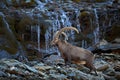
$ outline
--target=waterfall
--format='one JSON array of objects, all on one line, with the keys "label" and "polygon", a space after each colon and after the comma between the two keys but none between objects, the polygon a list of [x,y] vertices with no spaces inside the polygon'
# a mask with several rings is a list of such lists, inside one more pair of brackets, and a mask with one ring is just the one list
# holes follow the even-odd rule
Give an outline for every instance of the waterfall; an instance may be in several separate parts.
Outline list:
[{"label": "waterfall", "polygon": [[82,40],[82,47],[87,48],[88,47],[87,42],[88,41]]},{"label": "waterfall", "polygon": [[[1,17],[2,15],[2,21],[5,23],[0,26],[5,26],[3,29],[6,31],[4,32],[1,27],[1,33],[6,35],[11,46],[11,43],[13,47],[22,49],[18,43],[19,41],[25,48],[28,52],[33,49],[33,53],[57,53],[60,55],[58,50],[57,47],[54,47],[50,45],[51,40],[52,41],[54,33],[59,30],[65,27],[71,27],[71,26],[75,27],[80,31],[78,32],[83,31],[79,34],[72,30],[64,32],[67,34],[69,40],[68,41],[69,43],[80,47],[81,46],[85,48],[90,47],[90,46],[99,42],[99,39],[103,37],[105,35],[105,39],[109,39],[106,36],[109,35],[113,35],[111,34],[106,34],[107,31],[112,27],[116,26],[117,21],[120,15],[115,13],[117,13],[116,8],[117,8],[119,14],[119,9],[118,8],[119,6],[114,3],[113,2],[112,4],[113,0],[109,0],[104,3],[91,3],[83,2],[77,3],[72,0],[72,1],[66,0],[68,1],[60,0],[37,0],[31,1],[33,0],[27,0],[22,2],[19,0],[15,0],[15,4],[12,0],[7,0],[7,2],[2,2],[1,10],[5,15],[5,16],[0,12]],[[18,4],[20,1],[20,3],[17,7],[16,3]],[[5,4],[8,8],[4,8]],[[101,37],[101,33],[103,36]],[[81,15],[82,13],[83,12],[83,15]],[[6,17],[6,18],[3,17],[7,16]]]},{"label": "waterfall", "polygon": [[35,42],[36,40],[36,33],[38,29],[36,28],[38,28],[36,24],[36,26],[32,25],[31,28],[31,41]]},{"label": "waterfall", "polygon": [[98,18],[97,9],[96,8],[92,10],[94,10],[95,17],[96,27],[93,33],[94,35],[94,43],[97,44],[95,43],[99,42],[99,36],[100,38],[99,31],[99,22]]},{"label": "waterfall", "polygon": [[[46,30],[45,37],[46,48],[46,52],[52,53],[57,51],[59,53],[58,51],[59,50],[54,47],[51,48],[50,45],[49,45],[53,38],[54,33],[60,29],[64,27],[70,27],[72,25],[70,21],[69,17],[68,17],[66,12],[62,10],[58,11],[52,12],[48,12],[52,14],[50,15],[49,19],[52,20],[52,27],[50,27]],[[74,31],[71,31],[69,34],[67,33],[68,36],[72,36],[70,37],[73,41],[74,37],[73,34],[74,36]]]},{"label": "waterfall", "polygon": [[77,29],[81,32],[80,24],[79,20],[78,16],[79,18],[80,12],[79,10],[75,10],[76,16],[76,20],[77,26],[76,24]]},{"label": "waterfall", "polygon": [[31,34],[31,42],[33,39],[33,35],[32,37],[33,33],[33,26],[31,26],[31,32],[30,30]]},{"label": "waterfall", "polygon": [[37,25],[37,31],[38,29],[37,33],[37,37],[38,39],[37,38],[38,44],[38,50],[40,53],[40,27],[41,26]]},{"label": "waterfall", "polygon": [[33,25],[35,26],[31,26],[31,41],[36,42],[37,42],[37,48],[35,45],[36,51],[37,49],[40,53],[40,31],[41,33],[40,26],[38,25]]},{"label": "waterfall", "polygon": [[61,21],[63,26],[65,27],[69,26],[67,27],[71,26],[71,22],[70,21],[68,16],[67,18],[66,11],[65,13],[62,9],[60,13],[61,13],[61,17],[60,15],[61,19]]},{"label": "waterfall", "polygon": [[52,41],[51,34],[50,35],[51,31],[52,33],[51,28],[48,28],[46,31],[45,36],[45,40],[46,52],[47,53],[51,51],[50,46],[50,44],[49,46],[51,39]]},{"label": "waterfall", "polygon": [[[54,33],[64,27],[71,27],[72,25],[72,23],[70,19],[69,12],[65,11],[64,10],[62,7],[58,7],[58,5],[55,5],[57,6],[53,9],[55,10],[48,10],[48,8],[47,8],[49,5],[46,7],[46,4],[49,3],[54,3],[54,1],[48,0],[43,1],[37,0],[34,1],[39,5],[35,7],[34,10],[32,10],[33,15],[35,15],[39,18],[39,17],[43,17],[42,14],[45,14],[47,17],[49,21],[50,19],[51,23],[50,23],[52,26],[47,27],[45,34],[44,33],[45,39],[45,49],[46,53],[53,53],[57,51],[57,53],[59,53],[58,49],[55,47],[51,47],[50,42],[52,41]],[[38,51],[40,51],[40,28],[41,27],[37,26],[37,31],[35,31],[35,26],[31,26],[31,40],[34,41],[35,41],[35,37],[34,36],[32,36],[36,34],[33,32],[37,32],[37,37]],[[71,44],[75,38],[74,35],[75,31],[70,31],[66,33],[68,36],[69,38],[70,36],[69,41]],[[77,13],[76,20],[77,18],[77,23],[79,23],[78,16],[79,16],[79,12],[78,9],[75,9],[74,11],[76,15]],[[80,29],[80,25],[76,25],[78,26],[74,26],[78,28],[79,31]],[[35,14],[37,13],[34,14],[34,12],[39,12],[41,13],[39,13]],[[63,4],[64,3],[60,4],[58,4],[62,6]],[[40,21],[38,18],[38,22]]]},{"label": "waterfall", "polygon": [[[65,4],[61,3],[63,4],[59,4],[59,6],[55,4],[54,8],[55,6],[54,10],[50,10],[52,9],[48,10],[46,7],[46,4],[51,2],[49,1],[51,0],[46,0],[42,2],[43,1],[35,0],[36,1],[38,5],[35,9],[36,9],[38,10],[35,10],[39,12],[40,10],[39,16],[44,17],[41,14],[41,13],[46,15],[47,16],[47,20],[49,20],[51,25],[48,27],[47,28],[45,34],[44,33],[45,39],[45,45],[46,53],[53,53],[57,51],[57,52],[59,51],[55,48],[57,47],[52,47],[50,46],[50,42],[52,41],[54,33],[64,27],[68,27],[72,26],[74,22],[78,25],[73,26],[75,27],[80,31],[81,31],[80,26],[79,20],[78,18],[80,13],[79,9],[75,9],[72,11],[75,16],[74,20],[76,21],[72,22],[74,21],[70,18],[71,16],[71,12],[64,10],[63,7],[59,7]],[[99,22],[98,18],[97,9],[95,9],[97,8],[93,9],[95,17],[95,22],[97,27],[95,28],[93,32],[94,38],[93,43],[97,43],[99,40]],[[69,42],[72,43],[74,42],[75,36],[74,37],[75,31],[70,31],[65,34],[67,34],[69,38]],[[37,34],[38,34],[37,36],[38,50],[40,50],[40,38],[39,31],[40,33],[39,29],[40,30],[38,26],[37,31],[38,29]],[[87,41],[83,40],[82,41],[82,47],[88,47]],[[48,4],[47,7],[49,6]]]}]

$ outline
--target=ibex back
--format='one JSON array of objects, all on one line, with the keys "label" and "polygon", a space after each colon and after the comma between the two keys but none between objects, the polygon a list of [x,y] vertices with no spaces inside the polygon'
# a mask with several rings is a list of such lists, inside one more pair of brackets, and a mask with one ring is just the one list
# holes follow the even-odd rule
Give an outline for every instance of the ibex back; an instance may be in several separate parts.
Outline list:
[{"label": "ibex back", "polygon": [[[78,62],[85,61],[85,63],[84,63],[86,67],[88,67],[90,70],[91,73],[91,70],[94,70],[97,76],[97,74],[96,69],[94,65],[93,64],[94,60],[94,56],[93,53],[90,53],[92,52],[86,49],[75,46],[72,45],[65,40],[61,40],[59,39],[59,35],[61,35],[64,31],[69,30],[75,30],[78,34],[79,32],[76,28],[72,27],[65,27],[63,28],[55,33],[55,34],[52,41],[51,42],[52,45],[56,45],[58,48],[60,52],[62,57],[65,61],[65,62],[69,61],[68,62],[80,63]],[[66,34],[65,37],[67,37]]]}]

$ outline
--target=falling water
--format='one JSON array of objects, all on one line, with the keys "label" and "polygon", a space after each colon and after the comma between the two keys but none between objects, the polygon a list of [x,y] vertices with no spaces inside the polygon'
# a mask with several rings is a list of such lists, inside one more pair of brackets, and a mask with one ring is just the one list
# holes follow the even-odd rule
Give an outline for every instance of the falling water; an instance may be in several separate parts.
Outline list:
[{"label": "falling water", "polygon": [[[62,10],[58,11],[52,12],[48,12],[52,14],[53,15],[50,15],[49,19],[52,20],[52,27],[50,27],[46,30],[45,37],[46,48],[46,52],[52,53],[57,51],[59,53],[57,49],[54,47],[51,48],[50,45],[49,45],[53,38],[54,33],[63,27],[70,27],[72,25],[69,19],[69,17],[68,17],[66,12]],[[73,41],[74,38],[73,33],[74,35],[74,31],[70,31],[72,32],[68,34],[67,32],[68,37],[69,36],[72,36],[70,37]]]},{"label": "falling water", "polygon": [[69,16],[68,18],[66,14],[62,9],[61,11],[61,15],[60,18],[61,16],[61,21],[63,26],[65,27],[69,26],[67,27],[71,26],[71,21],[70,23]]},{"label": "falling water", "polygon": [[31,34],[31,42],[33,39],[33,35],[32,37],[33,33],[32,35],[33,31],[33,26],[31,26],[31,32],[30,30]]},{"label": "falling water", "polygon": [[38,44],[38,50],[40,53],[40,27],[41,26],[37,25],[37,31],[38,29],[37,33],[37,37],[38,39],[37,38]]},{"label": "falling water", "polygon": [[[49,20],[52,22],[50,23],[52,26],[47,27],[45,34],[45,43],[46,53],[53,53],[57,51],[57,53],[59,53],[58,49],[55,48],[57,47],[51,47],[50,42],[52,41],[54,33],[64,27],[71,27],[72,25],[72,23],[70,19],[69,12],[63,11],[65,10],[61,8],[63,7],[59,8],[58,7],[53,10],[55,11],[47,10],[47,8],[45,8],[45,4],[48,2],[50,2],[50,0],[45,0],[46,3],[44,3],[40,1],[36,0],[36,1],[39,5],[35,8],[37,8],[37,10],[39,10],[44,13],[46,13],[47,17],[48,15],[48,20]],[[69,42],[71,43],[74,42],[75,36],[74,37],[75,31],[70,31],[65,34],[67,34],[69,38]],[[73,27],[77,27],[80,32],[80,25],[78,17],[80,12],[78,9],[74,9],[74,14],[76,14],[76,22],[79,24]],[[39,40],[40,34],[39,36],[38,34],[38,42]],[[40,48],[40,46],[37,47]],[[86,41],[85,44],[86,46]],[[38,45],[40,44],[39,42]]]},{"label": "falling water", "polygon": [[38,50],[40,53],[40,31],[41,33],[40,26],[38,25],[33,25],[35,26],[31,26],[31,41],[36,42],[37,40],[37,47],[35,47],[37,51]]},{"label": "falling water", "polygon": [[[33,15],[29,18],[34,18],[32,19],[36,21],[33,21],[33,23],[26,25],[31,25],[31,40],[33,42],[35,42],[36,43],[32,45],[35,46],[35,50],[36,48],[39,52],[42,51],[41,47],[45,49],[46,49],[46,53],[52,53],[56,52],[59,53],[58,49],[56,47],[52,47],[50,46],[50,42],[52,41],[54,33],[58,30],[59,30],[64,27],[69,27],[73,25],[76,25],[73,27],[75,27],[80,31],[81,31],[80,29],[80,25],[78,16],[80,16],[80,10],[82,10],[81,6],[80,8],[79,6],[79,10],[74,7],[77,5],[74,5],[74,2],[73,4],[74,6],[70,5],[69,4],[65,2],[66,3],[61,3],[61,1],[53,0],[34,0],[36,3],[37,4],[35,8],[33,9],[21,9],[22,12],[23,10],[23,14],[25,10],[26,11],[28,12],[25,12],[27,15],[29,11],[30,16],[31,15]],[[100,28],[99,26],[98,13],[96,8],[91,7],[90,10],[92,10],[93,8],[95,19],[95,24],[96,28],[94,30],[92,34],[92,36],[94,35],[93,43],[95,43],[99,42],[99,36],[100,38],[99,31],[100,33],[99,28]],[[67,31],[68,38],[69,36],[69,41],[70,43],[74,43],[75,36],[73,35],[75,35],[75,31],[69,31],[68,33]],[[39,42],[43,41],[39,39],[41,39],[40,33],[41,33],[40,27],[42,28],[42,27],[46,27],[44,28],[46,32],[45,31],[45,35],[43,30],[42,39],[46,38],[45,39],[45,45],[40,46],[41,43]],[[44,19],[50,21],[50,25],[47,26],[47,27],[44,25],[45,23],[43,23],[43,26],[42,25],[41,23],[38,22],[42,21],[42,20],[39,20],[39,17],[42,17],[44,22],[44,21]],[[13,38],[13,43],[17,43],[15,39],[14,38],[13,33],[11,33],[10,29],[9,31],[9,26],[8,26],[9,25],[8,23],[6,28],[9,33],[10,37]],[[87,40],[82,40],[82,47],[86,48],[87,46],[88,48],[89,42],[88,44]],[[107,21],[109,19],[109,26],[111,25],[113,21],[112,22],[112,18],[110,19],[108,17]],[[23,38],[29,34],[30,32],[30,31],[28,32],[26,33],[28,34],[21,33],[23,34]],[[26,0],[26,2],[30,2],[32,0]],[[103,26],[106,26],[106,22],[104,22]],[[8,0],[8,2],[11,2],[11,0]],[[91,22],[92,24],[92,20],[91,18]],[[22,16],[22,14],[19,15]],[[42,26],[38,26],[40,25],[41,25]],[[20,0],[16,0],[18,1]],[[1,16],[1,12],[0,14]],[[44,33],[44,37],[43,35]],[[76,39],[78,39],[77,37]],[[37,42],[37,46],[36,44]],[[84,7],[83,8],[84,10]]]},{"label": "falling water", "polygon": [[87,42],[86,40],[82,40],[82,46],[83,48],[87,48],[88,47]]},{"label": "falling water", "polygon": [[35,34],[36,35],[35,33],[37,32],[37,27],[35,26],[31,26],[31,41],[35,42],[36,40]]},{"label": "falling water", "polygon": [[94,10],[93,8],[95,15],[96,22],[95,20],[96,24],[96,26],[97,26],[93,33],[94,33],[94,38],[95,36],[94,40],[94,44],[95,43],[99,42],[99,24],[97,12],[96,7]]},{"label": "falling water", "polygon": [[51,33],[50,35],[51,31],[52,33],[51,28],[49,28],[46,30],[45,37],[45,42],[46,46],[45,44],[46,48],[46,53],[50,52],[51,51],[50,46],[50,44],[49,46],[51,39],[52,41],[51,37]]},{"label": "falling water", "polygon": [[81,32],[80,24],[79,20],[78,16],[79,18],[80,12],[79,10],[75,10],[76,16],[76,20],[77,26],[76,24],[77,29]]},{"label": "falling water", "polygon": [[58,14],[57,13],[53,13],[53,12],[51,13],[55,15],[55,17],[51,16],[50,18],[52,21],[52,27],[48,27],[47,31],[46,29],[45,37],[46,51],[46,53],[52,53],[56,51],[56,48],[54,47],[51,48],[50,46],[50,42],[51,42],[53,38],[53,34],[58,30],[61,28],[60,21],[58,19]]}]

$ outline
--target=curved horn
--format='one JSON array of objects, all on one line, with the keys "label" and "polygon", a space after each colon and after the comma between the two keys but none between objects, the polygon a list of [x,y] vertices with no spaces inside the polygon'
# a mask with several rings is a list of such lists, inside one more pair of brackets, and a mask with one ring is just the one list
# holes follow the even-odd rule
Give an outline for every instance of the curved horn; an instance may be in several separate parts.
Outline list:
[{"label": "curved horn", "polygon": [[68,37],[66,33],[64,32],[60,33],[63,34],[65,36],[65,40],[68,40]]},{"label": "curved horn", "polygon": [[[61,32],[61,35],[62,33],[65,37],[65,40],[68,40],[68,37],[66,33],[65,32]],[[57,35],[59,31],[56,31],[56,32],[53,37],[53,38],[57,38],[55,37],[56,35],[56,33]]]},{"label": "curved horn", "polygon": [[56,34],[57,35],[59,31],[55,31],[57,32],[53,35],[53,38],[56,38]]},{"label": "curved horn", "polygon": [[53,36],[56,38],[58,38],[61,33],[65,31],[71,30],[75,30],[78,34],[79,33],[78,29],[77,29],[74,27],[65,27],[61,29],[60,28],[59,32],[55,32],[57,33]]}]

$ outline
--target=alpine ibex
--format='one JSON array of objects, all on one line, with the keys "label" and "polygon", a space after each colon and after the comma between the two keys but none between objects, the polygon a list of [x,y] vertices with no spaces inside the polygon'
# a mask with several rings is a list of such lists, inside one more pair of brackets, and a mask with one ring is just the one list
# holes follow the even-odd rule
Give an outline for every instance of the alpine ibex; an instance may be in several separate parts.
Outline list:
[{"label": "alpine ibex", "polygon": [[[56,45],[58,48],[60,52],[62,57],[65,61],[65,62],[69,61],[68,62],[78,63],[81,62],[79,63],[84,62],[81,64],[86,64],[84,65],[90,69],[91,70],[89,71],[94,70],[97,75],[96,69],[93,64],[94,58],[94,57],[93,53],[86,49],[75,46],[72,45],[65,40],[61,40],[60,41],[59,36],[65,32],[63,31],[74,30],[78,33],[80,32],[75,28],[73,27],[65,27],[61,29],[55,33],[52,42],[51,40],[51,45]],[[66,38],[68,37],[64,34]]]}]

